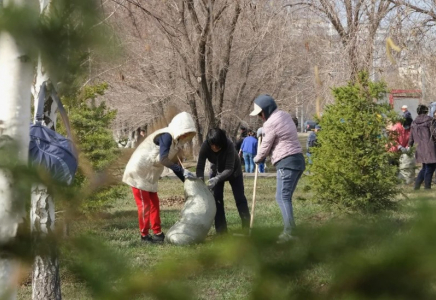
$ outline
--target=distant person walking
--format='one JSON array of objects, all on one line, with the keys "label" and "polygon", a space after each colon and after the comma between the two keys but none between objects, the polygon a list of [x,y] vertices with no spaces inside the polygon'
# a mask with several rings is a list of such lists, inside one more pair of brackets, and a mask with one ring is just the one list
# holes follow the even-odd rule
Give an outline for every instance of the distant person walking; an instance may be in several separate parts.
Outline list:
[{"label": "distant person walking", "polygon": [[[257,138],[259,142],[260,140],[260,144],[262,143],[263,135],[263,127],[260,127],[257,131]],[[265,173],[265,160],[258,163],[258,167],[259,173]]]},{"label": "distant person walking", "polygon": [[309,149],[317,146],[317,133],[321,128],[321,126],[320,125],[316,125],[313,131],[311,131],[308,137],[306,144],[306,156],[307,154],[309,164],[312,164],[311,150]]},{"label": "distant person walking", "polygon": [[418,105],[417,112],[418,116],[416,117],[411,126],[411,132],[409,140],[409,146],[413,146],[416,142],[417,146],[415,156],[417,163],[422,163],[422,167],[415,181],[415,190],[420,189],[421,184],[424,182],[424,189],[431,189],[431,183],[433,174],[436,168],[436,144],[432,137],[432,133],[435,129],[433,126],[433,118],[427,115],[428,113],[428,107],[424,105]]},{"label": "distant person walking", "polygon": [[245,164],[245,172],[248,173],[254,173],[255,169],[255,167],[253,159],[256,155],[257,154],[257,150],[258,140],[254,137],[254,133],[250,130],[247,137],[244,139],[240,149],[239,154],[243,153],[243,156]]},{"label": "distant person walking", "polygon": [[292,239],[291,231],[295,225],[293,213],[292,196],[299,180],[305,169],[305,160],[302,152],[302,148],[298,138],[296,126],[290,114],[278,109],[275,100],[269,95],[260,95],[254,101],[254,110],[249,114],[252,116],[258,116],[264,121],[263,128],[264,138],[256,156],[254,159],[255,163],[259,163],[265,159],[267,155],[271,154],[271,161],[277,170],[276,200],[281,211],[284,224],[284,230],[279,236],[278,243],[283,243]]},{"label": "distant person walking", "polygon": [[403,105],[401,109],[403,113],[403,117],[406,119],[408,118],[413,119],[411,114],[408,110],[408,106],[407,105]]},{"label": "distant person walking", "polygon": [[240,129],[240,133],[235,144],[235,147],[236,151],[239,155],[241,162],[244,163],[244,159],[243,158],[241,154],[240,156],[240,150],[244,139],[247,137],[248,133],[247,129],[245,126],[241,126]]}]

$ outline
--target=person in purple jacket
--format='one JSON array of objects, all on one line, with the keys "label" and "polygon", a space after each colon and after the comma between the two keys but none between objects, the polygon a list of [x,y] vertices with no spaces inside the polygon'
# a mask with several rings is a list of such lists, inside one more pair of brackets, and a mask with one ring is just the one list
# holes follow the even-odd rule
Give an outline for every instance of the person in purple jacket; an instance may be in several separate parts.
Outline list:
[{"label": "person in purple jacket", "polygon": [[412,123],[408,145],[411,147],[416,143],[417,145],[415,155],[416,162],[422,164],[422,168],[416,177],[414,189],[419,190],[423,182],[424,184],[424,189],[431,189],[432,177],[436,169],[436,144],[432,138],[432,133],[434,130],[432,117],[427,115],[429,110],[426,105],[418,105],[417,112],[418,115]]},{"label": "person in purple jacket", "polygon": [[255,169],[255,167],[253,159],[256,155],[257,153],[257,147],[258,141],[254,136],[254,135],[253,131],[249,130],[248,135],[243,141],[241,148],[239,152],[240,157],[242,152],[245,164],[245,172],[248,173],[254,173]]},{"label": "person in purple jacket", "polygon": [[305,169],[305,160],[302,152],[302,148],[298,138],[296,126],[290,114],[278,109],[275,101],[271,96],[265,94],[257,97],[254,101],[254,110],[249,114],[252,116],[258,116],[264,121],[263,130],[264,137],[254,160],[255,163],[259,163],[265,159],[267,155],[271,154],[271,162],[276,168],[277,172],[276,195],[276,200],[281,211],[284,223],[284,229],[278,238],[278,243],[284,243],[293,239],[291,232],[295,225],[293,214],[292,197],[293,193],[302,174]]}]

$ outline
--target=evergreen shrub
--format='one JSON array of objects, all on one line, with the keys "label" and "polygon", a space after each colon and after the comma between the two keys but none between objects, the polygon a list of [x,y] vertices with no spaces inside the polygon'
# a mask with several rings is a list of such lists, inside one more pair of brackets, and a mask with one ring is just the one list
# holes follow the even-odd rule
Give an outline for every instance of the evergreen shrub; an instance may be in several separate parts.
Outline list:
[{"label": "evergreen shrub", "polygon": [[[112,187],[109,181],[112,175],[112,171],[111,167],[119,156],[120,152],[109,128],[116,116],[116,110],[109,109],[103,101],[98,103],[96,99],[99,95],[103,95],[108,86],[106,82],[96,85],[86,86],[82,92],[77,94],[73,97],[66,99],[68,105],[70,122],[75,134],[76,141],[80,150],[79,165],[79,170],[74,183],[77,188],[90,192],[86,198],[82,201],[82,208],[86,210],[97,210],[108,204],[110,201],[122,196],[122,189]],[[104,174],[108,176],[101,176]]]},{"label": "evergreen shrub", "polygon": [[380,103],[386,88],[385,82],[370,82],[367,73],[360,73],[355,82],[350,82],[345,86],[333,88],[334,103],[327,106],[320,120],[321,129],[318,133],[318,147],[312,151],[313,165],[309,168],[313,175],[311,181],[315,194],[315,199],[323,203],[352,211],[365,211],[369,212],[387,208],[392,206],[394,197],[400,192],[396,176],[397,168],[391,164],[392,154],[387,152],[387,145],[391,138],[385,132],[386,125],[390,122],[396,122],[399,117],[387,103]]}]

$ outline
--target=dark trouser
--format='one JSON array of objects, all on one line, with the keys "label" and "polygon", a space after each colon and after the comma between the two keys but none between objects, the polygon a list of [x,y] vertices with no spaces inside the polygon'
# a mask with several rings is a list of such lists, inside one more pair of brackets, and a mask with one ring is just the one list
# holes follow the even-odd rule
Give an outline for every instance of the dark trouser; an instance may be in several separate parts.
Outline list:
[{"label": "dark trouser", "polygon": [[436,163],[426,164],[422,163],[422,168],[418,174],[418,175],[415,182],[415,189],[419,189],[422,183],[424,182],[424,188],[426,189],[430,189],[431,187],[431,182],[433,174],[436,168]]},{"label": "dark trouser", "polygon": [[[248,207],[247,200],[244,193],[244,186],[242,173],[239,177],[233,178],[229,180],[235,200],[236,204],[242,223],[242,228],[248,228],[250,220],[250,215]],[[225,215],[224,204],[224,182],[220,182],[215,185],[214,191],[214,196],[216,204],[217,210],[215,218],[215,229],[218,234],[227,233],[227,223]]]}]

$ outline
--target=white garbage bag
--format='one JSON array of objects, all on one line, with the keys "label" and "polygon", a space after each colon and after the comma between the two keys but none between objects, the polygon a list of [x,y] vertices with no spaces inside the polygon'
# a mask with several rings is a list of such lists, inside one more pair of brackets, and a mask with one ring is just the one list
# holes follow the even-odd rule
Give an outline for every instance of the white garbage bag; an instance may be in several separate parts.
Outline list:
[{"label": "white garbage bag", "polygon": [[407,184],[409,184],[413,182],[415,177],[415,159],[414,155],[410,155],[406,153],[404,153],[400,156],[399,163],[399,171],[398,178],[402,180]]},{"label": "white garbage bag", "polygon": [[183,209],[181,212],[181,219],[172,226],[167,233],[165,238],[166,242],[178,245],[186,245],[198,243],[204,241],[213,223],[216,212],[216,206],[214,197],[205,184],[201,179],[186,179],[184,183],[185,197],[185,204]]}]

